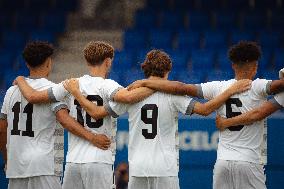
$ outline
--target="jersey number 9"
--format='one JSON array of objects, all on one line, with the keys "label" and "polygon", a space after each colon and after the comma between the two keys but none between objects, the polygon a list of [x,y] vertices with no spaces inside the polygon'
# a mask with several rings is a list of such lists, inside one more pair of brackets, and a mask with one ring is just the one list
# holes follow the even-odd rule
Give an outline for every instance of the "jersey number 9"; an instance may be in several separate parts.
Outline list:
[{"label": "jersey number 9", "polygon": [[[152,126],[152,132],[148,132],[148,129],[142,129],[142,134],[145,138],[146,139],[154,139],[156,137],[157,133],[157,126],[158,112],[158,108],[156,104],[145,104],[141,109],[141,120],[146,124],[151,124]],[[150,117],[149,118],[147,113],[149,109],[150,110],[152,111],[152,116]]]}]

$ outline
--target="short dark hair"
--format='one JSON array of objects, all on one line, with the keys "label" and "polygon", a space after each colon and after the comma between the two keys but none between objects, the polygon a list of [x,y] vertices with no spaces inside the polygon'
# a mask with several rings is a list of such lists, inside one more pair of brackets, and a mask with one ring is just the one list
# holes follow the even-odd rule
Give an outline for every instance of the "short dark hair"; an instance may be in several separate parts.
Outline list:
[{"label": "short dark hair", "polygon": [[36,67],[44,63],[48,57],[49,57],[54,53],[54,49],[52,45],[52,44],[42,41],[34,41],[27,43],[27,44],[24,49],[22,55],[27,64],[32,67]]},{"label": "short dark hair", "polygon": [[91,41],[85,48],[83,51],[84,52],[84,56],[87,62],[92,65],[98,65],[102,64],[105,59],[108,58],[112,59],[114,56],[114,48],[109,44],[105,42],[99,41]]},{"label": "short dark hair", "polygon": [[164,52],[161,50],[151,50],[151,51],[147,53],[146,58],[144,62],[141,66],[141,67],[144,72],[145,77],[147,78],[151,76],[164,77],[166,73],[170,71],[172,68],[172,62],[168,54]]},{"label": "short dark hair", "polygon": [[248,41],[241,41],[237,44],[232,46],[229,51],[228,54],[229,58],[233,64],[243,65],[250,62],[254,61],[258,61],[261,57],[261,48],[256,42]]}]

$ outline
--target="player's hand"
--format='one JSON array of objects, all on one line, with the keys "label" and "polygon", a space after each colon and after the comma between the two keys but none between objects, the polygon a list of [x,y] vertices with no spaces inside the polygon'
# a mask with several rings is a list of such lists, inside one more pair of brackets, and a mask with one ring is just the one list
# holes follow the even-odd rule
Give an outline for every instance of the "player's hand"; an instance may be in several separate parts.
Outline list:
[{"label": "player's hand", "polygon": [[225,118],[223,118],[219,115],[216,116],[215,124],[216,122],[216,127],[221,131],[225,130],[226,128],[225,129],[224,124]]},{"label": "player's hand", "polygon": [[26,79],[22,76],[19,76],[14,80],[12,85],[15,85],[13,86],[18,85],[18,81],[20,80],[24,80]]},{"label": "player's hand", "polygon": [[137,88],[144,87],[145,80],[138,80],[134,82],[127,87],[127,89],[130,90],[128,91],[133,90]]},{"label": "player's hand", "polygon": [[64,88],[73,95],[76,93],[80,92],[79,87],[79,83],[78,79],[70,78],[72,79],[67,80],[66,79],[63,83]]},{"label": "player's hand", "polygon": [[103,150],[107,150],[110,147],[111,143],[110,139],[105,135],[101,134],[97,134],[93,136],[90,142],[97,147]]},{"label": "player's hand", "polygon": [[279,77],[280,79],[284,79],[284,68],[282,68],[279,72]]},{"label": "player's hand", "polygon": [[247,79],[243,79],[241,80],[240,80],[234,83],[229,89],[232,95],[234,94],[241,93],[250,89],[251,88],[252,80]]}]

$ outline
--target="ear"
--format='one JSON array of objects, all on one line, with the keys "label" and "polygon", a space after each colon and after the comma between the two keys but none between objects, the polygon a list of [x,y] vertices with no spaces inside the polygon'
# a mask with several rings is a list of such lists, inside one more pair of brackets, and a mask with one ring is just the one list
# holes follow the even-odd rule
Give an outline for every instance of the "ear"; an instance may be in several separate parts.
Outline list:
[{"label": "ear", "polygon": [[112,63],[112,60],[109,58],[107,58],[105,59],[107,68],[110,68]]}]

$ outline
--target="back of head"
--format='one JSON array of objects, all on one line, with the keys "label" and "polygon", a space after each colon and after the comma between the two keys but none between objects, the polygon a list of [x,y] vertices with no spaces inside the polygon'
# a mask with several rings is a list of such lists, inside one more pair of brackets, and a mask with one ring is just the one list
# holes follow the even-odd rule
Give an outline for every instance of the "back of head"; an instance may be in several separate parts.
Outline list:
[{"label": "back of head", "polygon": [[41,65],[53,54],[54,50],[53,46],[50,43],[41,41],[36,41],[32,42],[29,42],[25,47],[22,54],[25,61],[32,69]]},{"label": "back of head", "polygon": [[148,78],[151,76],[161,77],[161,78],[165,77],[166,74],[171,71],[172,67],[172,62],[168,54],[160,50],[151,50],[151,51],[147,53],[146,58],[144,62],[141,66],[141,67],[144,72],[145,77]]},{"label": "back of head", "polygon": [[114,49],[110,44],[100,41],[90,41],[92,42],[88,43],[84,50],[83,49],[84,56],[86,60],[89,64],[94,66],[101,65],[104,61],[105,59],[110,58],[108,59],[113,59],[114,55]]},{"label": "back of head", "polygon": [[237,44],[232,46],[229,51],[228,54],[229,58],[232,63],[236,65],[241,66],[247,65],[251,63],[257,63],[257,62],[261,57],[261,50],[260,46],[257,45],[257,43],[249,41],[241,41]]}]

